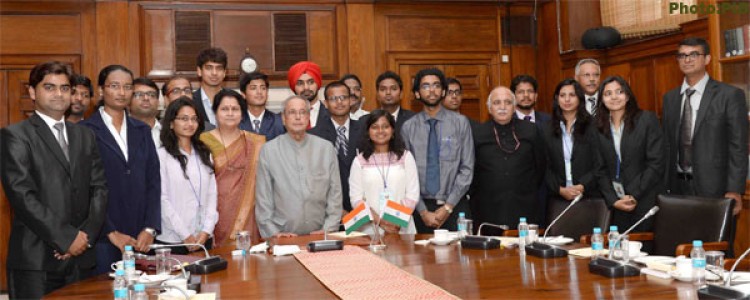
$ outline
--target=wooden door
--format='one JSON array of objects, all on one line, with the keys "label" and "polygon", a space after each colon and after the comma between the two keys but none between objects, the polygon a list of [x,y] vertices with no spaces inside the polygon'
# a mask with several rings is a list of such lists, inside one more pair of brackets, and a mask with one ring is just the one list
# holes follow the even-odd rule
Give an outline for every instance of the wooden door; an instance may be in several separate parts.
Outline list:
[{"label": "wooden door", "polygon": [[472,119],[479,121],[487,120],[487,110],[484,103],[490,89],[490,82],[488,74],[490,67],[486,64],[456,64],[446,63],[442,64],[399,64],[398,72],[404,82],[404,91],[402,94],[402,106],[406,108],[417,112],[423,110],[423,103],[415,98],[412,89],[414,77],[419,70],[432,67],[437,68],[444,72],[446,77],[455,77],[461,82],[463,89],[463,100],[460,109],[460,113]]}]

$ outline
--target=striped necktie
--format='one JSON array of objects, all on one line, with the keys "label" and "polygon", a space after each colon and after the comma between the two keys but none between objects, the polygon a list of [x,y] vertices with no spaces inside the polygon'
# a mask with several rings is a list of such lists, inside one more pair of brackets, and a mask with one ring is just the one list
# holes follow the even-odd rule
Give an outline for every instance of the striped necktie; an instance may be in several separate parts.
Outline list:
[{"label": "striped necktie", "polygon": [[346,136],[346,128],[345,126],[341,126],[337,129],[337,133],[336,146],[339,156],[345,157],[347,154],[348,140]]}]

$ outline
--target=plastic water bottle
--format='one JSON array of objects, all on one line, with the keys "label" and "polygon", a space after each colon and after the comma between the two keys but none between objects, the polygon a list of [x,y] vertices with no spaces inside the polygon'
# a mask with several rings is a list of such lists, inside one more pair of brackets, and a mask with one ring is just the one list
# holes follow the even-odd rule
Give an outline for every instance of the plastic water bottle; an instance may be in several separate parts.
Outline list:
[{"label": "plastic water bottle", "polygon": [[460,239],[462,239],[466,237],[467,233],[465,213],[463,212],[459,212],[458,217],[457,224],[458,234]]},{"label": "plastic water bottle", "polygon": [[694,284],[698,286],[704,286],[706,283],[705,273],[706,265],[706,255],[705,251],[702,246],[703,244],[701,240],[693,240],[693,248],[691,251],[691,258],[693,267],[692,276]]},{"label": "plastic water bottle", "polygon": [[519,247],[520,249],[524,249],[526,244],[526,239],[528,235],[529,228],[525,217],[521,217],[520,220],[518,227],[519,240],[518,241]]},{"label": "plastic water bottle", "polygon": [[128,300],[128,285],[127,281],[125,277],[125,271],[121,269],[117,269],[115,273],[115,277],[113,285],[114,300]]},{"label": "plastic water bottle", "polygon": [[591,241],[592,241],[592,260],[595,260],[599,258],[600,254],[600,253],[603,249],[603,237],[601,233],[601,228],[599,227],[594,227],[593,229],[593,233]]},{"label": "plastic water bottle", "polygon": [[122,257],[126,278],[128,281],[137,279],[136,278],[135,261],[135,257],[133,247],[129,245],[127,245],[124,252]]},{"label": "plastic water bottle", "polygon": [[609,258],[611,259],[615,258],[613,256],[614,252],[617,248],[616,242],[619,237],[618,227],[613,225],[609,227],[608,240]]},{"label": "plastic water bottle", "polygon": [[135,284],[134,287],[134,292],[130,300],[149,300],[148,295],[145,290],[145,286],[142,284]]}]

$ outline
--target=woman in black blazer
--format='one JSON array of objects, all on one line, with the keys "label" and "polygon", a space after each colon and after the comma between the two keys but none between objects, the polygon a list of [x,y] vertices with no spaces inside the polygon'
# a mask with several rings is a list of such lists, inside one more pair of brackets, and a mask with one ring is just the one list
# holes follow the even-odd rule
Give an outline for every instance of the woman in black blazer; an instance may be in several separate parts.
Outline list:
[{"label": "woman in black blazer", "polygon": [[577,81],[569,78],[562,81],[557,85],[554,96],[552,120],[548,125],[542,127],[543,135],[546,143],[547,165],[545,178],[546,184],[550,192],[548,201],[570,201],[580,194],[584,194],[588,197],[600,197],[596,175],[601,163],[599,159],[596,147],[596,130],[592,125],[591,118],[583,104],[584,94],[583,89]]},{"label": "woman in black blazer", "polygon": [[[611,76],[603,81],[599,89],[599,94],[602,99],[597,107],[596,120],[599,153],[603,163],[599,173],[599,182],[600,190],[610,208],[614,208],[613,213],[612,225],[617,225],[623,231],[630,227],[654,206],[657,194],[663,190],[665,155],[663,134],[656,116],[653,112],[640,110],[634,94],[626,81],[618,76]],[[636,231],[647,231],[652,228],[652,218],[636,227]]]}]

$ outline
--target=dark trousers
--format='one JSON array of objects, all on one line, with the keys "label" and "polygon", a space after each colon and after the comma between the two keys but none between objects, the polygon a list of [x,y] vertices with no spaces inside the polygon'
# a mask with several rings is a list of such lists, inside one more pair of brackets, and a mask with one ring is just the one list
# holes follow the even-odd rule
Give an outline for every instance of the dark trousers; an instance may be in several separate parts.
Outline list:
[{"label": "dark trousers", "polygon": [[[465,212],[465,219],[471,219],[471,213],[468,201],[465,196],[464,196],[453,209],[453,212],[443,224],[440,228],[434,228],[426,226],[422,220],[420,214],[415,209],[413,216],[416,228],[418,233],[432,233],[436,229],[447,229],[451,231],[457,231],[457,221],[459,212]],[[428,210],[433,212],[443,205],[438,205],[435,199],[423,199],[423,200]]]},{"label": "dark trousers", "polygon": [[10,299],[40,299],[45,295],[72,283],[82,280],[90,276],[94,269],[81,269],[72,263],[62,271],[56,272],[33,270],[21,270],[7,269],[9,293]]}]

